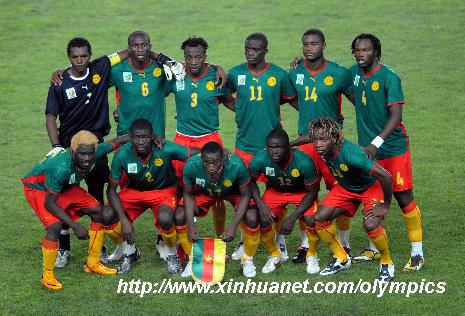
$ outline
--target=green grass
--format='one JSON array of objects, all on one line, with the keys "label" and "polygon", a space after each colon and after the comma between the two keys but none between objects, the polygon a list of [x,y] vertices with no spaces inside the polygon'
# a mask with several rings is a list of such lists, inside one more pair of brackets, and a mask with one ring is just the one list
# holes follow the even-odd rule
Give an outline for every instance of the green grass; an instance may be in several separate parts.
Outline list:
[{"label": "green grass", "polygon": [[[395,314],[461,314],[465,294],[463,256],[463,220],[465,170],[462,125],[464,120],[465,88],[463,84],[465,5],[460,1],[351,1],[234,1],[177,1],[101,1],[97,4],[49,1],[1,1],[0,6],[0,78],[1,148],[0,203],[2,232],[0,278],[0,314],[31,314],[51,312],[61,314],[145,313],[192,314],[270,314],[322,312],[341,314],[380,313]],[[301,52],[300,35],[310,27],[322,28],[327,38],[326,57],[350,67],[354,61],[350,51],[350,42],[360,31],[378,34],[383,46],[383,61],[398,72],[402,79],[405,94],[404,121],[410,136],[414,172],[415,194],[423,213],[426,264],[420,273],[408,275],[399,272],[409,256],[409,247],[400,209],[394,205],[385,221],[399,281],[443,281],[447,283],[445,294],[418,294],[408,298],[398,294],[377,298],[373,295],[351,294],[296,294],[238,295],[210,294],[148,295],[142,299],[132,295],[115,294],[119,277],[86,276],[81,270],[88,244],[73,238],[73,259],[71,265],[56,273],[66,288],[58,293],[50,293],[40,287],[41,259],[40,244],[44,231],[25,200],[19,179],[50,149],[45,127],[44,107],[51,72],[67,64],[65,45],[73,36],[84,36],[93,44],[94,58],[125,48],[127,34],[139,28],[151,34],[154,50],[181,59],[180,43],[189,35],[203,36],[209,43],[208,59],[228,69],[244,61],[243,48],[245,36],[259,30],[268,36],[270,44],[267,59],[286,68],[290,61]],[[164,264],[156,257],[153,246],[156,238],[151,215],[146,214],[136,222],[137,241],[143,255],[141,260],[124,279],[128,281],[133,278],[157,283],[167,277]],[[377,264],[358,265],[336,276],[324,278],[306,274],[304,265],[298,266],[288,263],[271,276],[258,275],[256,281],[344,281],[372,280],[377,275]],[[221,134],[226,146],[233,149],[235,130],[233,113],[221,109]],[[357,252],[367,245],[359,214],[353,224],[351,246]],[[346,117],[345,132],[349,139],[357,139],[353,108],[345,101],[343,111]],[[283,124],[293,137],[296,132],[297,113],[286,104],[282,109]],[[173,96],[168,97],[167,137],[173,138],[175,129]],[[228,263],[225,279],[243,280],[236,263]],[[291,254],[297,248],[299,236],[296,228],[287,241]],[[212,235],[211,218],[200,221],[201,232]],[[329,261],[328,247],[320,246],[321,265]],[[259,269],[265,263],[266,255],[263,248],[255,258]],[[114,91],[109,98],[114,108]]]}]

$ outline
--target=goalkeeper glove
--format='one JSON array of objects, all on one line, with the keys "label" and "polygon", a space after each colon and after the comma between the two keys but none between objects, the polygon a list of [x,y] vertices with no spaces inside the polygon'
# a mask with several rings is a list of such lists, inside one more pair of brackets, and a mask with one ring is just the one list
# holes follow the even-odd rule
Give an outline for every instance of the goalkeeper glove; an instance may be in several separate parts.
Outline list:
[{"label": "goalkeeper glove", "polygon": [[173,75],[177,81],[182,81],[186,75],[185,70],[183,65],[175,60],[167,56],[160,53],[156,59],[156,61],[159,66],[163,66],[164,71],[167,79],[172,80]]},{"label": "goalkeeper glove", "polygon": [[46,158],[50,157],[54,157],[55,156],[59,153],[65,150],[62,146],[58,144],[54,144],[51,150],[46,154]]}]

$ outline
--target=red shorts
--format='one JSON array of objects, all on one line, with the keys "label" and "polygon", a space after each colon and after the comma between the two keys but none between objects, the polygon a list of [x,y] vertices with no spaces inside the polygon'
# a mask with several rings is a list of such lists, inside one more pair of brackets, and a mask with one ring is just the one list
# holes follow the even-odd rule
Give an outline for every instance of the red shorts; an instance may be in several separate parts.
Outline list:
[{"label": "red shorts", "polygon": [[[292,204],[298,206],[306,194],[306,192],[289,193],[283,192],[279,192],[273,189],[266,189],[262,197],[262,199],[266,205],[270,208],[275,216],[280,217],[282,212],[286,209],[287,205]],[[314,201],[314,202],[303,214],[303,216],[313,216],[316,212],[318,205],[318,201]]]},{"label": "red shorts", "polygon": [[398,156],[393,157],[380,160],[377,160],[378,163],[392,175],[393,189],[394,192],[399,192],[407,190],[412,190],[413,186],[412,167],[410,153],[410,148],[406,152]]},{"label": "red shorts", "polygon": [[157,217],[159,206],[165,205],[173,209],[173,213],[177,205],[176,200],[176,187],[171,187],[159,190],[141,191],[136,190],[126,187],[119,192],[119,196],[122,206],[131,222],[138,218],[146,209],[151,208],[154,215],[155,224],[157,224]]},{"label": "red shorts", "polygon": [[[78,212],[84,209],[100,205],[98,201],[82,188],[76,185],[77,186],[72,186],[59,194],[56,204],[64,210],[74,222],[83,215]],[[59,222],[62,221],[56,217],[45,208],[45,202],[46,192],[41,190],[32,189],[25,185],[24,186],[24,191],[26,199],[45,228],[45,229],[52,224]]]},{"label": "red shorts", "polygon": [[313,161],[320,177],[324,179],[327,189],[330,190],[337,184],[336,180],[329,170],[326,164],[316,150],[312,143],[308,143],[303,145],[297,146],[298,149],[306,153]]},{"label": "red shorts", "polygon": [[[239,205],[240,199],[240,195],[238,194],[232,194],[227,196],[223,198],[218,198],[208,195],[202,193],[200,194],[194,195],[195,203],[196,207],[202,210],[202,214],[201,214],[195,216],[201,218],[205,217],[208,213],[208,211],[213,204],[218,201],[228,201],[233,207],[235,211]],[[181,199],[179,204],[182,206],[184,203],[183,204],[183,199]]]},{"label": "red shorts", "polygon": [[384,195],[379,181],[378,181],[365,191],[360,193],[350,192],[338,184],[331,190],[320,204],[320,205],[335,208],[340,208],[346,211],[346,215],[350,217],[354,216],[357,209],[361,202],[363,202],[365,211],[373,207],[373,203],[377,201],[383,201]]},{"label": "red shorts", "polygon": [[[236,148],[235,147],[234,152],[235,154],[241,157],[247,167],[252,159],[255,155],[240,150]],[[256,181],[259,182],[267,183],[268,181],[268,180],[262,173]]]},{"label": "red shorts", "polygon": [[[223,148],[223,143],[220,136],[218,130],[209,134],[200,137],[196,137],[184,135],[177,132],[173,141],[174,143],[188,147],[202,148],[206,143],[211,142],[218,142]],[[182,186],[183,173],[183,169],[185,164],[186,163],[181,161],[173,160],[172,165],[179,182]]]}]

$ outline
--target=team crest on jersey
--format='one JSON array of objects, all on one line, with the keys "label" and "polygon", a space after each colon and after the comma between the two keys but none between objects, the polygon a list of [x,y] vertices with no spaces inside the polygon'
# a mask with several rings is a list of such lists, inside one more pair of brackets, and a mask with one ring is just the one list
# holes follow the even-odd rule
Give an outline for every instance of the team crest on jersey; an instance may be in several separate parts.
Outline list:
[{"label": "team crest on jersey", "polygon": [[357,74],[354,79],[354,83],[353,81],[354,86],[358,86],[360,78],[359,74],[358,76]]},{"label": "team crest on jersey", "polygon": [[176,81],[176,90],[179,91],[183,91],[185,86],[184,81],[184,80],[180,81]]},{"label": "team crest on jersey", "polygon": [[98,74],[94,74],[92,78],[92,80],[93,84],[98,85],[100,83],[101,79],[100,75],[97,73]]},{"label": "team crest on jersey", "polygon": [[68,99],[72,99],[77,97],[76,91],[75,91],[74,87],[71,88],[65,89],[66,93]]},{"label": "team crest on jersey", "polygon": [[372,87],[372,91],[378,91],[379,89],[379,83],[378,81],[374,81],[372,84],[371,89]]},{"label": "team crest on jersey", "polygon": [[292,169],[291,173],[292,177],[293,177],[295,178],[300,176],[300,173],[298,169]]},{"label": "team crest on jersey", "polygon": [[205,181],[204,179],[196,178],[196,184],[202,187],[206,186],[205,185]]},{"label": "team crest on jersey", "polygon": [[332,76],[326,76],[324,79],[324,84],[327,86],[331,86],[333,84],[334,80]]},{"label": "team crest on jersey", "polygon": [[137,163],[128,163],[127,167],[128,173],[136,174],[137,172]]},{"label": "team crest on jersey", "polygon": [[266,167],[265,171],[265,175],[268,176],[275,176],[275,172],[274,168],[268,167]]},{"label": "team crest on jersey", "polygon": [[226,178],[223,182],[223,185],[226,187],[231,187],[232,185],[232,181],[227,179]]},{"label": "team crest on jersey", "polygon": [[71,174],[71,175],[69,179],[69,184],[73,184],[75,181],[75,173]]},{"label": "team crest on jersey", "polygon": [[206,85],[206,89],[209,91],[213,91],[215,87],[214,86],[214,82],[212,81],[208,81]]},{"label": "team crest on jersey", "polygon": [[340,166],[339,166],[341,170],[347,172],[349,170],[348,166],[344,164],[340,164]]},{"label": "team crest on jersey", "polygon": [[158,67],[154,69],[153,72],[154,77],[160,77],[161,73],[161,68],[158,68]]},{"label": "team crest on jersey", "polygon": [[268,78],[267,82],[268,86],[272,87],[276,85],[276,78],[273,76],[272,76]]},{"label": "team crest on jersey", "polygon": [[245,85],[246,83],[246,75],[238,75],[237,80],[238,80],[237,83],[238,86]]},{"label": "team crest on jersey", "polygon": [[302,74],[297,74],[296,81],[296,85],[303,85],[304,77],[304,75]]},{"label": "team crest on jersey", "polygon": [[156,158],[154,161],[155,166],[159,167],[163,165],[163,159],[161,158]]},{"label": "team crest on jersey", "polygon": [[123,72],[123,82],[133,82],[133,80],[132,73],[130,72]]}]

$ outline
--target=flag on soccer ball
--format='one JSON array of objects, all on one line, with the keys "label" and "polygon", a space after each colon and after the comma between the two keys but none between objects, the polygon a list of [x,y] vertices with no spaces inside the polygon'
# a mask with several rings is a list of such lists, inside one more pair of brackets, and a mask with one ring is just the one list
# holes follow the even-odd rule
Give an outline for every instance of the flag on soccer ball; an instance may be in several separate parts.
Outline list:
[{"label": "flag on soccer ball", "polygon": [[215,284],[221,281],[224,277],[225,267],[226,243],[220,239],[208,238],[198,239],[193,243],[192,274],[193,279],[197,282],[204,283]]}]

